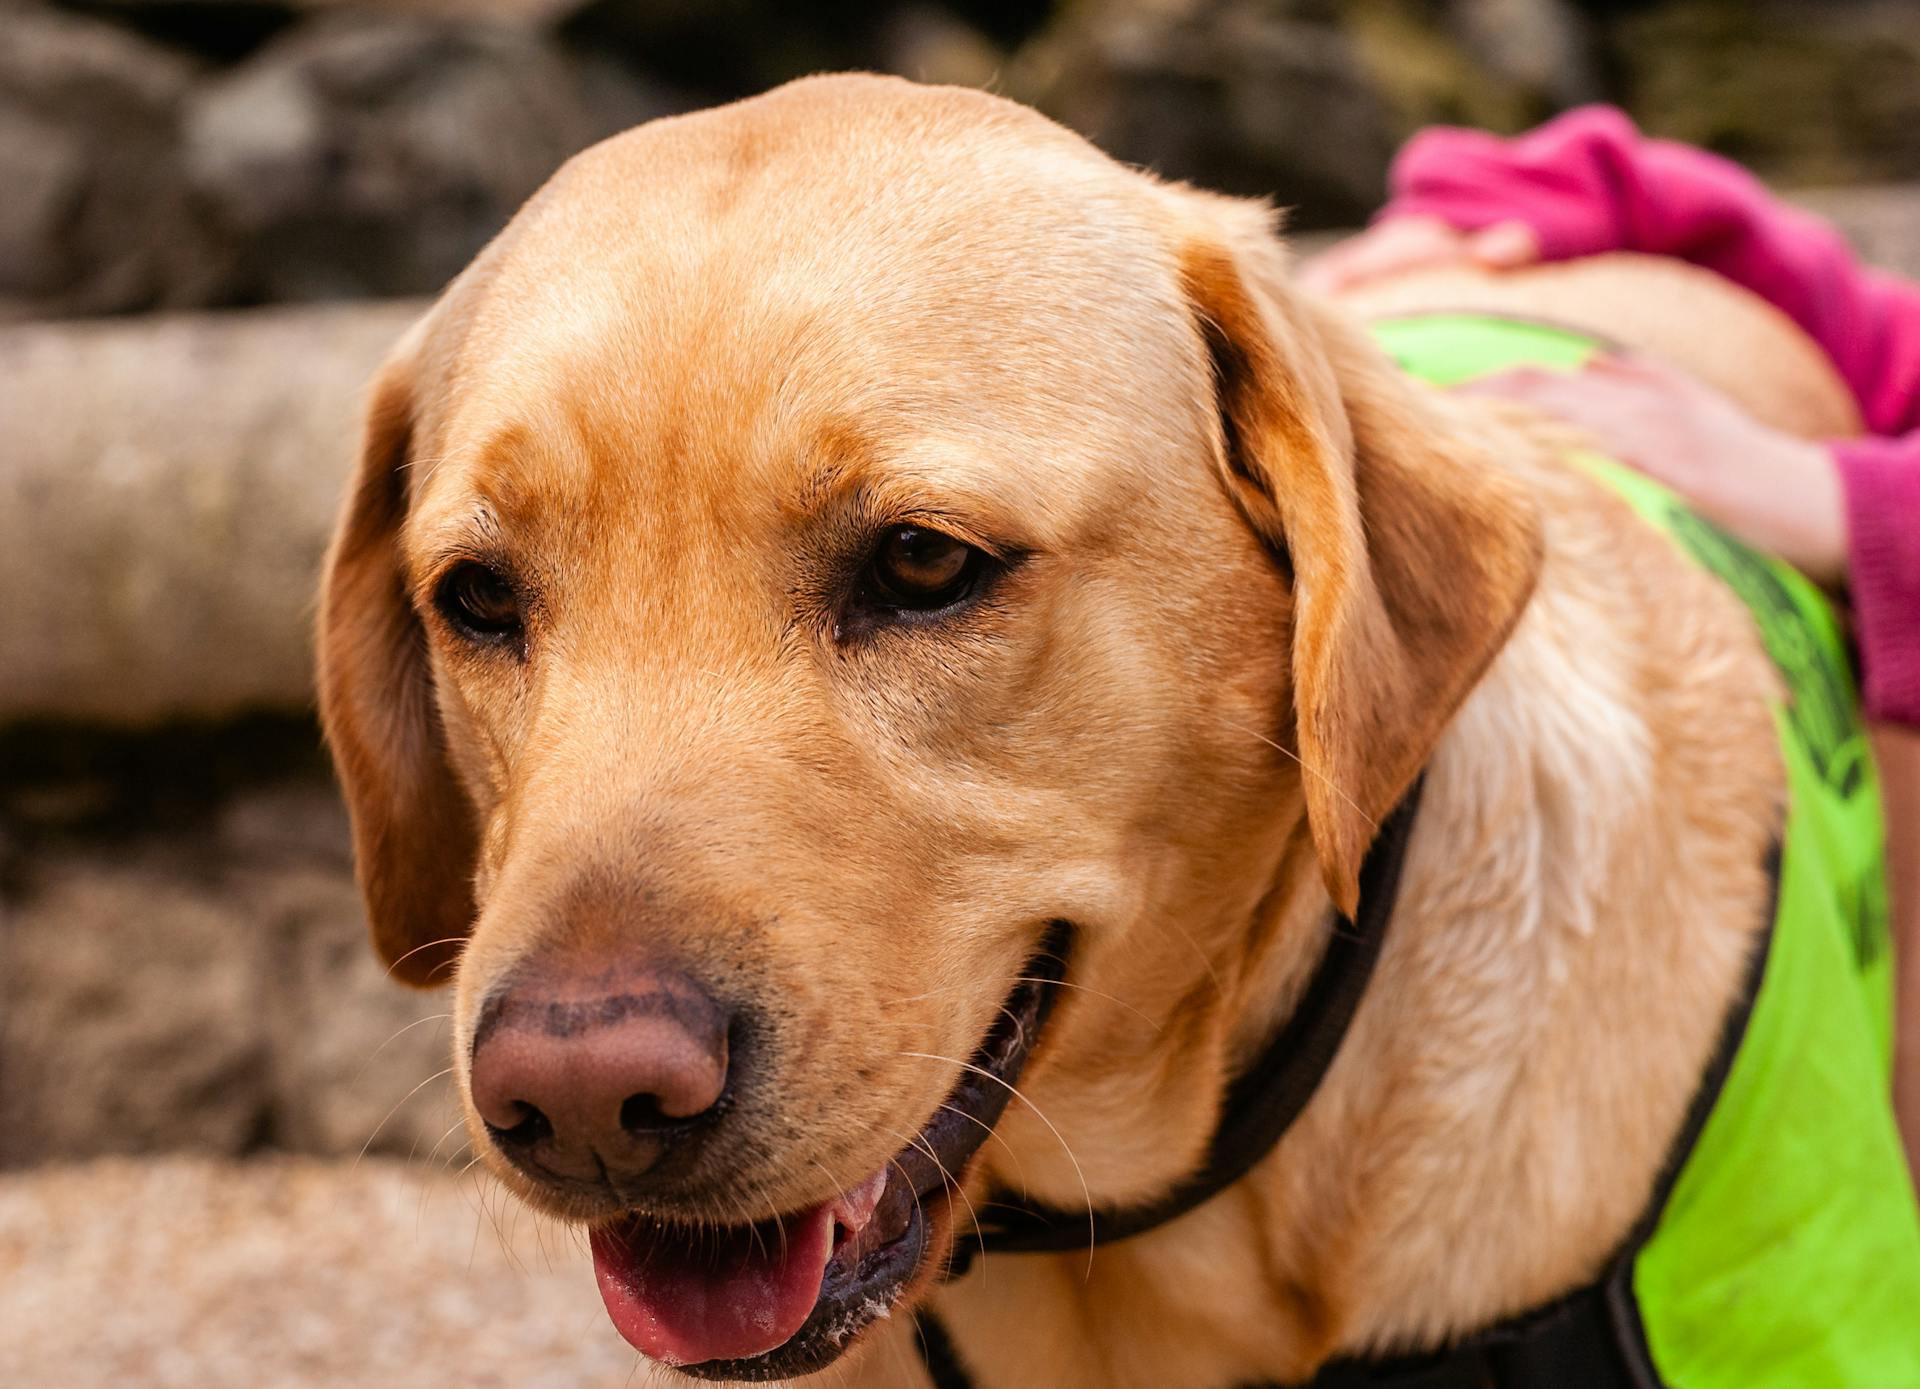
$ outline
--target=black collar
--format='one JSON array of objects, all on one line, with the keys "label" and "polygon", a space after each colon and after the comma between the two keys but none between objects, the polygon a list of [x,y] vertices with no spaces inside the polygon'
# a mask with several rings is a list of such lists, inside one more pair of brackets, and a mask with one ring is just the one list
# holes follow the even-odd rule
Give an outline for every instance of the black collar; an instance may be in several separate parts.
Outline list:
[{"label": "black collar", "polygon": [[1402,868],[1424,781],[1422,774],[1382,825],[1361,866],[1357,918],[1334,917],[1327,949],[1296,1009],[1248,1068],[1230,1084],[1205,1163],[1161,1199],[1139,1207],[1074,1212],[998,1199],[981,1211],[976,1229],[957,1242],[947,1277],[960,1277],[980,1251],[1019,1253],[1075,1251],[1140,1235],[1187,1213],[1236,1182],[1269,1153],[1307,1105],[1338,1052],[1373,973],[1396,902]]}]

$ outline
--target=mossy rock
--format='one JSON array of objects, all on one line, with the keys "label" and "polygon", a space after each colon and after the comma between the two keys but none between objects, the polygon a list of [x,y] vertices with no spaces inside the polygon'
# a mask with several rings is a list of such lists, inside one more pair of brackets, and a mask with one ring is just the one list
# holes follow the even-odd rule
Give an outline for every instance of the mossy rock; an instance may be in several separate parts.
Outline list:
[{"label": "mossy rock", "polygon": [[1920,177],[1920,32],[1908,9],[1873,4],[1757,5],[1737,0],[1680,0],[1618,21],[1610,33],[1610,53],[1621,76],[1624,103],[1648,132],[1706,147],[1744,163],[1766,178],[1784,185],[1898,181]]}]

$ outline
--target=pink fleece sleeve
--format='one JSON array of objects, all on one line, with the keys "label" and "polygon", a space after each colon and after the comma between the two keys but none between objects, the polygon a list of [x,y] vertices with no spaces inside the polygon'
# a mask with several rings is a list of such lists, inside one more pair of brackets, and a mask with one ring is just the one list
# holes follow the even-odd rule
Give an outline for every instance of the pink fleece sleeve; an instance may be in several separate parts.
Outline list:
[{"label": "pink fleece sleeve", "polygon": [[1864,668],[1866,709],[1875,718],[1920,728],[1920,434],[1902,438],[1842,441],[1833,447],[1840,474],[1848,527],[1849,586]]},{"label": "pink fleece sleeve", "polygon": [[1850,579],[1866,674],[1866,706],[1877,717],[1920,726],[1920,432],[1920,316],[1920,287],[1863,266],[1829,223],[1783,204],[1739,166],[1686,145],[1644,138],[1624,114],[1609,107],[1586,107],[1570,113],[1511,140],[1464,129],[1435,128],[1412,139],[1394,162],[1391,200],[1380,216],[1427,214],[1466,230],[1517,219],[1534,229],[1549,260],[1619,249],[1674,256],[1718,272],[1784,310],[1826,350],[1855,394],[1870,430],[1903,438],[1851,441],[1834,446],[1846,501]]}]

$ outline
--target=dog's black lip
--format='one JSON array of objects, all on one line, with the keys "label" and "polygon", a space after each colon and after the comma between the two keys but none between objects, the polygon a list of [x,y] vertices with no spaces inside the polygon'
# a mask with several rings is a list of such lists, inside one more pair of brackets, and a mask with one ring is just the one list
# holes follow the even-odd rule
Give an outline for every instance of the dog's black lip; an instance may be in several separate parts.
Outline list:
[{"label": "dog's black lip", "polygon": [[[830,1259],[819,1298],[805,1323],[785,1344],[756,1357],[679,1365],[681,1372],[705,1379],[741,1382],[780,1380],[816,1373],[835,1361],[863,1328],[890,1311],[931,1252],[924,1198],[958,1182],[969,1160],[993,1130],[1013,1097],[1013,1089],[1052,1011],[1058,985],[1065,977],[1069,929],[1064,921],[1053,923],[961,1076],[916,1138],[892,1158],[893,1175],[906,1185],[912,1202],[904,1232],[846,1269]],[[882,1200],[897,1199],[892,1180]]]}]

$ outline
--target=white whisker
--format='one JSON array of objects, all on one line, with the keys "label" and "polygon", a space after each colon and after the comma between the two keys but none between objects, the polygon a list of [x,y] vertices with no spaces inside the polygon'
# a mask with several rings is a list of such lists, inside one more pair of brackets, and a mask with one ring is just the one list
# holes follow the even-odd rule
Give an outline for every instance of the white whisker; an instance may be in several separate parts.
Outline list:
[{"label": "white whisker", "polygon": [[365,1156],[375,1138],[396,1113],[423,1088],[434,1081],[445,1077],[455,1069],[450,1065],[421,1081],[396,1103],[375,1127],[350,1166],[350,1172],[354,1170]]},{"label": "white whisker", "polygon": [[1304,762],[1299,755],[1258,730],[1230,723],[1229,727],[1253,737],[1293,760],[1306,773],[1314,777],[1346,802],[1371,826],[1377,830],[1380,823],[1365,812],[1364,807],[1329,777]]},{"label": "white whisker", "polygon": [[401,1027],[393,1033],[370,1053],[350,1081],[350,1085],[358,1082],[372,1063],[387,1046],[407,1032],[426,1023],[450,1019],[452,1014],[448,1012],[423,1017]]},{"label": "white whisker", "polygon": [[1040,1108],[1036,1105],[1015,1086],[980,1066],[939,1055],[914,1052],[898,1052],[899,1055],[931,1060],[959,1066],[963,1069],[1002,1086],[1014,1098],[1026,1105],[1051,1132],[1074,1167],[1082,1189],[1089,1222],[1089,1246],[1087,1276],[1091,1276],[1093,1259],[1097,1238],[1097,1225],[1089,1188],[1077,1157],[1058,1129]]}]

